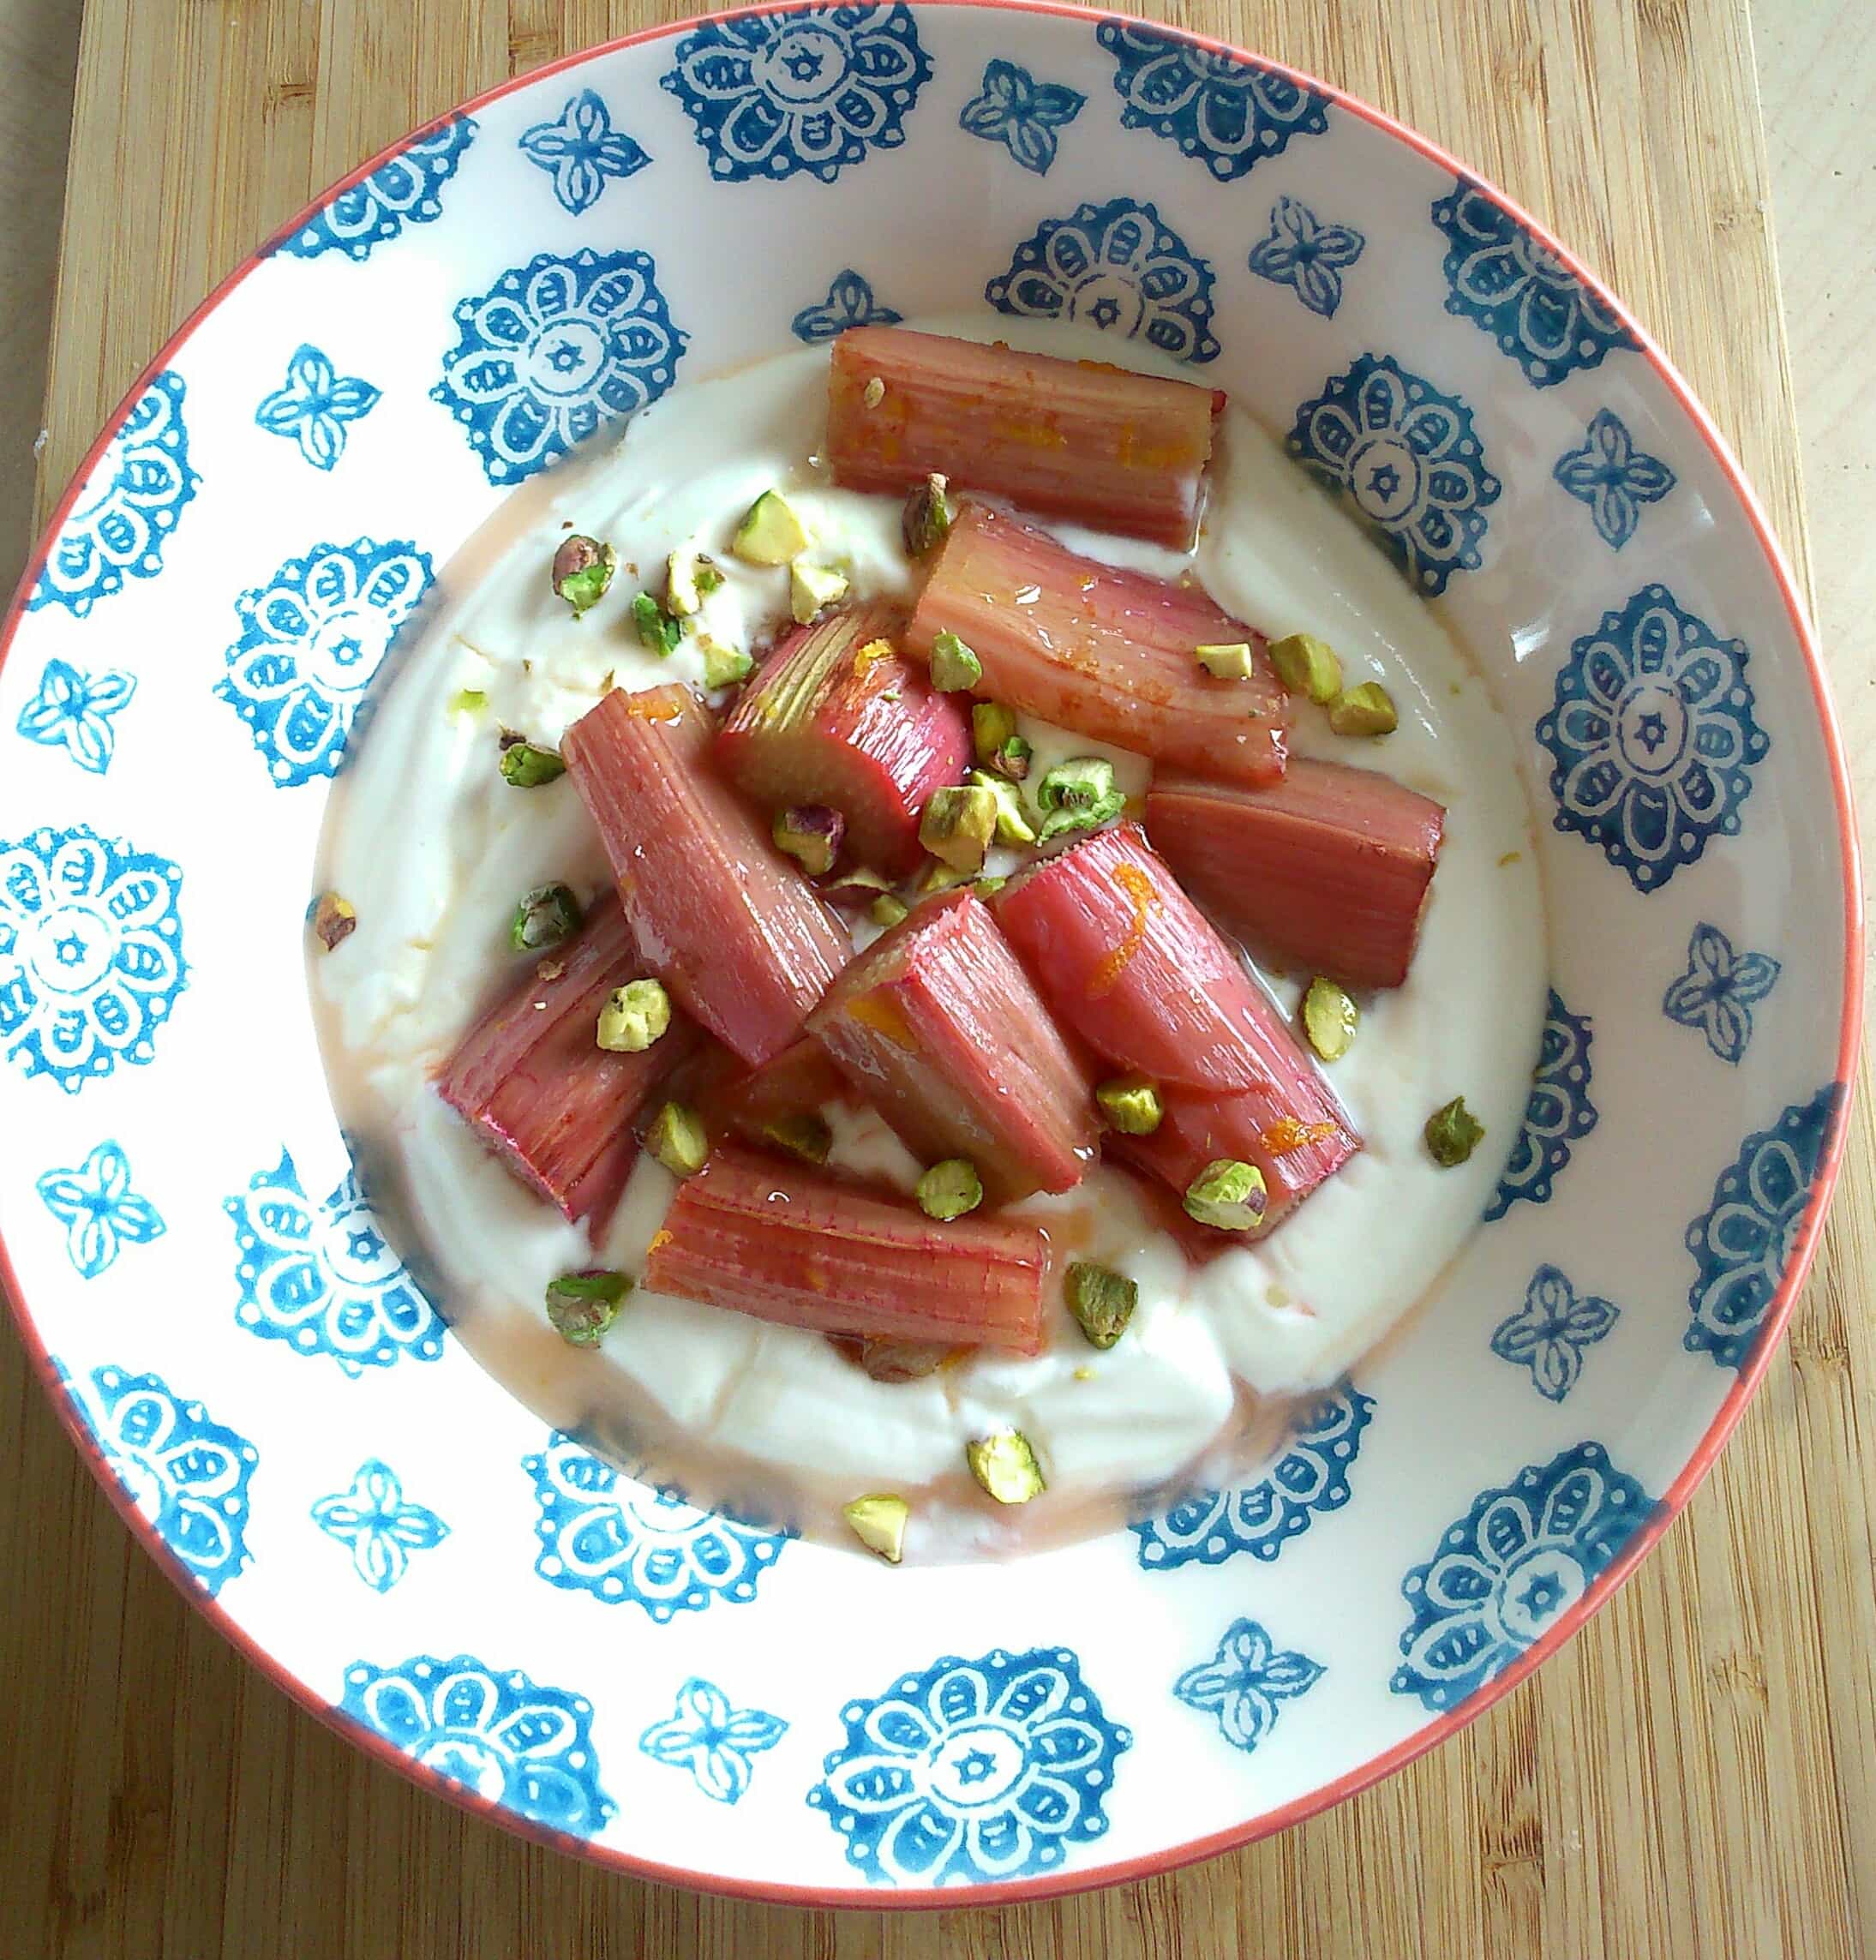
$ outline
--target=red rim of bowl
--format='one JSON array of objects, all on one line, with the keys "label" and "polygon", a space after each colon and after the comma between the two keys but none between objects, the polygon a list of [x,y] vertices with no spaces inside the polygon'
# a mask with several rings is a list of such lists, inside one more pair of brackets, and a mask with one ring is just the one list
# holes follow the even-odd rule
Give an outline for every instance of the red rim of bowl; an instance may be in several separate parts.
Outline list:
[{"label": "red rim of bowl", "polygon": [[[121,1518],[188,1600],[248,1662],[334,1732],[427,1791],[518,1834],[634,1877],[729,1897],[813,1908],[920,1909],[1025,1903],[1153,1877],[1254,1842],[1310,1819],[1398,1771],[1484,1713],[1569,1640],[1631,1575],[1706,1476],[1764,1374],[1810,1270],[1845,1150],[1851,1076],[1860,1042],[1864,932],[1858,837],[1842,740],[1817,645],[1789,566],[1756,494],[1706,411],[1653,339],[1587,267],[1509,197],[1440,147],[1385,113],[1302,71],[1196,33],[1148,22],[1172,38],[1288,79],[1394,138],[1488,196],[1614,311],[1712,453],[1758,539],[1802,651],[1827,755],[1844,872],[1845,964],[1836,1079],[1844,1090],[1813,1186],[1813,1200],[1752,1352],[1685,1467],[1614,1561],[1552,1629],[1463,1703],[1368,1762],[1298,1799],[1198,1839],[1081,1873],[1060,1872],[1030,1879],[941,1888],[830,1887],[767,1883],[672,1866],[542,1827],[442,1777],[333,1706],[271,1656],[218,1602],[202,1592],[131,1501],[69,1398],[27,1311],[9,1249],[0,1239],[0,1279],[27,1356],[72,1439]],[[823,10],[828,0],[779,0],[644,30],[578,51],[490,88],[399,138],[321,194],[212,289],[136,379],[80,464],[34,549],[0,628],[0,665],[4,663],[49,551],[90,473],[143,393],[201,325],[270,254],[328,203],[427,134],[550,75],[609,53],[692,32],[705,20]],[[918,6],[977,8],[1090,21],[1134,17],[1093,11],[1064,0],[914,0]]]}]

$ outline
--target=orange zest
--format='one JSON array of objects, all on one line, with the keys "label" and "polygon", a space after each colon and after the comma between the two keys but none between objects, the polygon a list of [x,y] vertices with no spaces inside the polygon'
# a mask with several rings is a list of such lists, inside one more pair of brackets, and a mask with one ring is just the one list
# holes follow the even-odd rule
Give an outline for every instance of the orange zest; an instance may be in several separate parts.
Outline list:
[{"label": "orange zest", "polygon": [[853,659],[852,672],[855,680],[864,680],[871,670],[880,660],[895,657],[895,650],[890,641],[882,637],[867,642],[856,650]]},{"label": "orange zest", "polygon": [[1266,1152],[1275,1158],[1286,1155],[1332,1138],[1336,1134],[1336,1126],[1329,1123],[1306,1124],[1292,1117],[1283,1117],[1263,1130],[1260,1136],[1260,1142]]},{"label": "orange zest", "polygon": [[1119,944],[1106,955],[1090,978],[1085,992],[1089,999],[1098,999],[1110,992],[1145,941],[1149,915],[1159,902],[1150,878],[1136,865],[1124,863],[1114,867],[1113,878],[1131,902],[1134,915]]},{"label": "orange zest", "polygon": [[671,1232],[662,1228],[653,1235],[648,1244],[646,1256],[648,1259],[654,1255],[665,1244],[671,1241],[673,1235]]},{"label": "orange zest", "polygon": [[882,1034],[888,1040],[906,1052],[914,1052],[917,1045],[896,1002],[884,988],[875,988],[852,999],[845,1010],[850,1019]]}]

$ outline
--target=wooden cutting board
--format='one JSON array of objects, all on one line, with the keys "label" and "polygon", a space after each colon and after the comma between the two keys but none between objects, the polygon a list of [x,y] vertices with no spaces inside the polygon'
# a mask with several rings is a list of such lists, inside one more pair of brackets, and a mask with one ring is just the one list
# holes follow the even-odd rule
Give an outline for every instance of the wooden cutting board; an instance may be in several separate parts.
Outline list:
[{"label": "wooden cutting board", "polygon": [[[1851,1960],[1876,1950],[1876,1727],[1871,1509],[1876,1460],[1857,1447],[1871,1418],[1872,1148],[1867,1101],[1859,1101],[1844,1190],[1792,1336],[1716,1473],[1633,1582],[1568,1650],[1459,1738],[1400,1777],[1288,1835],[1154,1883],[1033,1909],[901,1917],[730,1906],[606,1876],[472,1822],[360,1758],[246,1669],[129,1542],[26,1376],[15,1342],[0,1342],[7,1495],[0,1509],[0,1684],[9,1734],[0,1756],[0,1949],[9,1956],[550,1956],[702,1955],[708,1960],[902,1960],[1263,1956],[1772,1956]],[[1805,539],[1755,79],[1743,0],[1198,0],[1147,10],[1294,63],[1382,105],[1480,168],[1572,242],[1657,333],[1735,444],[1802,574]],[[119,393],[204,291],[316,189],[421,118],[564,52],[691,9],[636,0],[90,0],[84,26],[39,497],[44,512]],[[1839,693],[1868,685],[1867,651],[1841,656]]]}]

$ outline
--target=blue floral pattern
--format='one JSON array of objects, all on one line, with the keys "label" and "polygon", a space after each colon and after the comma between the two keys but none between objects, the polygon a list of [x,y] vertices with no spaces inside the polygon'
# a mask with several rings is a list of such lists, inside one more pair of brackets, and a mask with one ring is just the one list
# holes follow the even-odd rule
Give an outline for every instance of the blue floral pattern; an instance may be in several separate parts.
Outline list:
[{"label": "blue floral pattern", "polygon": [[1004,144],[1020,166],[1039,176],[1046,174],[1057,155],[1058,130],[1072,122],[1085,105],[1086,97],[1065,85],[1036,81],[1028,71],[1006,60],[992,59],[986,65],[980,93],[965,105],[959,117],[960,127],[973,136]]},{"label": "blue floral pattern", "polygon": [[93,774],[104,775],[114,757],[116,734],[112,718],[129,704],[137,689],[136,677],[122,670],[105,670],[95,675],[87,674],[62,659],[48,659],[37,692],[21,710],[16,731],[27,740],[49,747],[63,747],[80,767]]},{"label": "blue floral pattern", "polygon": [[1016,247],[1010,267],[986,285],[986,298],[998,310],[1012,315],[1078,322],[1147,343],[1177,359],[1202,364],[1216,357],[1220,349],[1210,331],[1214,275],[1208,261],[1194,255],[1178,234],[1162,223],[1155,207],[1121,197],[1100,206],[1082,204],[1068,218],[1045,221],[1032,237]]},{"label": "blue floral pattern", "polygon": [[432,581],[431,560],[411,542],[360,537],[349,546],[325,543],[281,565],[267,584],[243,591],[236,603],[241,636],[225,656],[228,670],[213,690],[241,715],[278,788],[297,787],[338,774],[365,696],[400,626],[416,608]]},{"label": "blue floral pattern", "polygon": [[1519,1199],[1537,1205],[1549,1202],[1555,1180],[1568,1163],[1573,1146],[1594,1129],[1599,1116],[1591,1100],[1592,1025],[1590,1017],[1572,1015],[1554,989],[1549,991],[1537,1064],[1520,1130],[1498,1187],[1483,1217],[1487,1223],[1502,1217]]},{"label": "blue floral pattern", "polygon": [[296,441],[305,460],[319,470],[330,472],[343,454],[347,441],[346,424],[364,417],[381,398],[381,391],[359,377],[340,377],[330,358],[315,345],[303,342],[289,361],[285,384],[263,399],[255,413],[256,424],[266,432]]},{"label": "blue floral pattern", "polygon": [[607,421],[635,412],[670,388],[687,339],[673,323],[650,255],[629,249],[600,255],[584,248],[569,258],[540,254],[527,265],[505,272],[484,295],[464,298],[453,310],[459,337],[431,394],[461,422],[491,483],[504,487],[536,475]]},{"label": "blue floral pattern", "polygon": [[201,477],[191,467],[183,406],[187,387],[179,374],[165,372],[157,375],[130,411],[81,488],[33,587],[28,612],[57,603],[82,620],[99,599],[121,590],[129,577],[147,580],[159,572],[167,540],[198,488]]},{"label": "blue floral pattern", "polygon": [[722,1690],[707,1681],[692,1676],[679,1689],[674,1716],[649,1726],[640,1736],[640,1750],[658,1762],[687,1770],[704,1795],[721,1803],[735,1804],[746,1791],[753,1773],[752,1756],[774,1747],[788,1728],[787,1721],[760,1710],[735,1710]]},{"label": "blue floral pattern", "polygon": [[1636,448],[1624,423],[1605,408],[1591,419],[1583,445],[1561,456],[1553,471],[1554,478],[1569,494],[1587,506],[1598,534],[1614,549],[1620,550],[1635,532],[1644,505],[1661,500],[1678,481],[1667,465]]},{"label": "blue floral pattern", "polygon": [[434,1511],[405,1499],[399,1479],[383,1460],[373,1457],[361,1466],[349,1490],[323,1497],[313,1504],[310,1515],[324,1533],[350,1548],[355,1572],[364,1583],[381,1594],[389,1591],[407,1571],[411,1551],[435,1548],[448,1534],[448,1527]]},{"label": "blue floral pattern", "polygon": [[1098,41],[1117,63],[1114,81],[1124,127],[1148,129],[1202,160],[1220,183],[1238,179],[1263,159],[1281,153],[1293,136],[1323,133],[1330,100],[1279,71],[1237,55],[1211,51],[1147,24],[1109,19],[1097,28]]},{"label": "blue floral pattern", "polygon": [[330,1355],[346,1376],[357,1377],[368,1367],[389,1367],[405,1356],[429,1362],[442,1353],[444,1324],[385,1237],[354,1169],[317,1207],[308,1200],[291,1153],[284,1149],[277,1168],[254,1176],[247,1190],[224,1201],[234,1226],[237,1250],[238,1322],[262,1339],[284,1341],[302,1355]]},{"label": "blue floral pattern", "polygon": [[895,148],[904,142],[904,121],[932,71],[908,7],[895,4],[845,5],[800,12],[749,15],[710,20],[678,44],[674,65],[661,80],[689,116],[714,177],[727,182],[784,179],[801,171],[831,183],[843,167],[863,161],[871,150]]},{"label": "blue floral pattern", "polygon": [[1621,611],[1606,614],[1598,630],[1574,642],[1556,681],[1555,704],[1537,724],[1537,737],[1555,760],[1549,783],[1558,806],[1554,826],[1595,842],[1643,894],[1663,886],[1679,867],[1696,862],[1716,836],[1737,834],[1753,767],[1768,752],[1769,740],[1755,721],[1745,643],[1718,638],[1706,623],[1681,608],[1667,588],[1653,584],[1636,593]]},{"label": "blue floral pattern", "polygon": [[1452,193],[1432,205],[1433,220],[1449,242],[1442,266],[1449,289],[1446,310],[1472,321],[1519,365],[1534,387],[1551,387],[1573,372],[1594,369],[1610,351],[1639,345],[1612,309],[1551,251],[1537,242],[1517,219],[1476,185],[1461,177]]},{"label": "blue floral pattern", "polygon": [[146,1065],[153,1057],[156,1030],[171,1015],[188,983],[178,903],[183,874],[172,860],[103,839],[82,824],[67,830],[39,830],[20,842],[0,841],[0,1046],[27,1076],[49,1076],[70,1094],[124,1065]]},{"label": "blue floral pattern", "polygon": [[1446,1531],[1433,1559],[1410,1570],[1401,1588],[1413,1615],[1399,1643],[1405,1659],[1390,1682],[1396,1693],[1416,1695],[1434,1713],[1451,1710],[1501,1672],[1558,1624],[1651,1516],[1654,1505],[1639,1482],[1614,1467],[1602,1445],[1586,1442],[1562,1452],[1545,1466],[1525,1468],[1509,1486],[1483,1491],[1466,1514]]},{"label": "blue floral pattern", "polygon": [[1688,1226],[1684,1240],[1698,1269],[1688,1298],[1692,1318],[1682,1343],[1689,1352],[1707,1352],[1719,1366],[1741,1368],[1753,1348],[1811,1210],[1816,1179],[1832,1137],[1842,1099],[1841,1087],[1832,1084],[1805,1104],[1786,1107],[1771,1130],[1748,1135],[1735,1160],[1717,1178],[1710,1208]]},{"label": "blue floral pattern", "polygon": [[1619,1316],[1620,1310],[1606,1299],[1592,1295],[1578,1295],[1567,1276],[1555,1267],[1546,1263],[1537,1268],[1521,1309],[1498,1324],[1490,1344],[1493,1352],[1513,1365],[1529,1368],[1534,1386],[1545,1399],[1561,1403],[1576,1382],[1582,1370],[1585,1348],[1607,1337]]},{"label": "blue floral pattern", "polygon": [[539,1513],[535,1529],[540,1543],[535,1570],[547,1582],[563,1590],[584,1591],[609,1603],[631,1601],[662,1624],[680,1611],[701,1611],[719,1601],[745,1603],[753,1599],[761,1574],[774,1563],[791,1533],[772,1531],[691,1506],[672,1491],[640,1485],[590,1453],[568,1435],[555,1431],[544,1452],[525,1457],[523,1467],[532,1476]]},{"label": "blue floral pattern", "polygon": [[1723,932],[1709,923],[1698,923],[1689,942],[1687,970],[1668,986],[1662,1010],[1669,1020],[1701,1031],[1711,1051],[1722,1060],[1737,1065],[1744,1053],[1753,1034],[1752,1008],[1768,995],[1782,970],[1780,962],[1765,953],[1736,953]]},{"label": "blue floral pattern", "polygon": [[1108,1719],[1068,1649],[1035,1649],[1015,1654],[998,1649],[971,1661],[945,1656],[920,1673],[908,1673],[878,1699],[850,1701],[842,1711],[846,1741],[824,1759],[824,1779],[808,1792],[807,1802],[824,1813],[843,1835],[848,1861],[877,1884],[982,1883],[1051,1870],[1062,1863],[1070,1846],[1093,1839],[1108,1828],[1104,1805],[1118,1755],[1132,1745],[1131,1733]]},{"label": "blue floral pattern", "polygon": [[824,302],[804,309],[794,316],[790,327],[796,337],[810,345],[833,339],[849,327],[871,325],[887,326],[900,323],[902,315],[877,302],[871,284],[857,272],[847,267],[835,276]]},{"label": "blue floral pattern", "polygon": [[391,159],[320,208],[303,226],[279,241],[278,249],[307,260],[338,251],[362,261],[381,243],[397,237],[407,225],[429,223],[441,216],[442,188],[455,174],[478,126],[465,116],[418,135]]},{"label": "blue floral pattern", "polygon": [[387,1739],[426,1769],[464,1789],[536,1824],[576,1837],[592,1837],[615,1815],[616,1806],[600,1785],[600,1767],[591,1740],[592,1706],[588,1699],[561,1687],[536,1684],[523,1672],[496,1669],[466,1654],[444,1660],[423,1654],[387,1669],[361,1660],[346,1669],[340,1711]]},{"label": "blue floral pattern", "polygon": [[121,1144],[107,1140],[92,1151],[79,1168],[49,1170],[38,1179],[35,1189],[51,1214],[67,1229],[67,1253],[75,1271],[85,1280],[95,1279],[114,1264],[123,1246],[148,1243],[165,1233],[165,1222],[148,1199],[132,1190],[130,1166]]},{"label": "blue floral pattern", "polygon": [[1327,318],[1334,315],[1343,297],[1342,272],[1357,262],[1365,245],[1364,235],[1347,225],[1323,222],[1298,199],[1280,196],[1271,211],[1268,234],[1252,247],[1248,263],[1253,273],[1274,284],[1292,287],[1304,307]]},{"label": "blue floral pattern", "polygon": [[554,195],[567,212],[578,217],[597,201],[610,179],[624,179],[646,166],[650,159],[639,145],[626,133],[614,129],[605,102],[590,88],[581,91],[568,100],[557,120],[533,125],[519,138],[519,147],[529,160],[552,176]]},{"label": "blue floral pattern", "polygon": [[1300,1652],[1279,1650],[1260,1623],[1240,1616],[1225,1631],[1213,1660],[1186,1670],[1173,1687],[1177,1699],[1196,1709],[1214,1714],[1226,1741],[1247,1753],[1254,1750],[1274,1726],[1282,1701],[1303,1695],[1322,1676],[1323,1667]]}]

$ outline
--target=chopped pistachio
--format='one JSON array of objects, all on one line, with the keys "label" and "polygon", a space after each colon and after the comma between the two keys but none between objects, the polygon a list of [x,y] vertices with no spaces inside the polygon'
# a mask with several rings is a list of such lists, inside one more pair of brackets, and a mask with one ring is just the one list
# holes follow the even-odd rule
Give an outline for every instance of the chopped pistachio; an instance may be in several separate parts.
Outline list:
[{"label": "chopped pistachio", "polygon": [[996,824],[993,841],[1004,846],[1022,847],[1033,845],[1037,842],[1036,832],[1030,822],[1020,789],[1013,783],[992,773],[974,770],[968,776],[968,784],[988,790],[996,800]]},{"label": "chopped pistachio", "polygon": [[868,409],[875,408],[884,400],[886,390],[883,378],[876,375],[870,378],[866,384],[863,392],[863,402]]},{"label": "chopped pistachio", "polygon": [[799,806],[779,811],[772,820],[771,835],[777,848],[798,860],[810,875],[818,877],[831,870],[839,855],[844,836],[845,819],[841,812],[826,806]]},{"label": "chopped pistachio", "polygon": [[891,891],[890,883],[878,872],[856,865],[824,881],[818,887],[821,896],[842,908],[859,910],[868,907],[878,897]]},{"label": "chopped pistachio", "polygon": [[1045,844],[1064,834],[1094,829],[1124,812],[1126,796],[1114,784],[1112,764],[1103,757],[1081,757],[1067,759],[1046,773],[1037,788],[1037,803],[1046,814],[1037,841]]},{"label": "chopped pistachio", "polygon": [[696,614],[707,597],[722,586],[723,573],[708,556],[688,549],[671,552],[667,561],[666,610],[674,617],[687,618]]},{"label": "chopped pistachio", "polygon": [[904,1497],[890,1493],[870,1493],[843,1505],[842,1516],[863,1545],[889,1563],[896,1565],[901,1562],[907,1525],[910,1516],[910,1507]]},{"label": "chopped pistachio", "polygon": [[973,883],[973,890],[980,900],[987,900],[992,897],[1009,883],[1007,877],[1001,876],[979,877]]},{"label": "chopped pistachio", "polygon": [[777,566],[788,563],[808,548],[809,536],[797,514],[778,492],[770,489],[756,499],[737,526],[731,546],[734,555],[746,563],[760,566]]},{"label": "chopped pistachio", "polygon": [[458,692],[448,703],[448,711],[453,715],[471,716],[478,714],[487,706],[488,698],[486,692],[465,688]]},{"label": "chopped pistachio", "polygon": [[546,1314],[550,1323],[569,1346],[595,1346],[616,1319],[620,1304],[634,1284],[629,1277],[615,1271],[590,1269],[561,1275],[549,1283],[545,1294]]},{"label": "chopped pistachio", "polygon": [[1283,686],[1292,693],[1304,693],[1314,703],[1324,706],[1334,701],[1341,690],[1341,667],[1338,656],[1324,641],[1309,633],[1291,633],[1269,644],[1268,656]]},{"label": "chopped pistachio", "polygon": [[868,915],[872,923],[883,928],[889,929],[903,920],[908,914],[908,909],[902,900],[889,892],[876,898],[868,908]]},{"label": "chopped pistachio", "polygon": [[600,600],[609,588],[617,566],[617,555],[613,547],[580,533],[562,539],[552,560],[551,574],[553,590],[570,605],[574,618],[579,617]]},{"label": "chopped pistachio", "polygon": [[1441,1167],[1455,1167],[1465,1162],[1487,1131],[1467,1110],[1462,1095],[1443,1106],[1428,1119],[1423,1134],[1429,1153]]},{"label": "chopped pistachio", "polygon": [[549,784],[565,774],[566,764],[558,752],[521,740],[509,742],[500,752],[500,770],[504,781],[513,788],[530,789]]},{"label": "chopped pistachio", "polygon": [[612,992],[599,1014],[596,1037],[598,1046],[609,1052],[637,1053],[650,1048],[669,1029],[672,1010],[669,998],[662,984],[654,978],[638,979]]},{"label": "chopped pistachio", "polygon": [[1249,1231],[1261,1225],[1266,1205],[1266,1185],[1262,1172],[1255,1166],[1240,1160],[1216,1160],[1207,1165],[1190,1183],[1184,1195],[1183,1204],[1188,1214],[1202,1223],[1229,1231]]},{"label": "chopped pistachio", "polygon": [[932,687],[942,692],[968,691],[982,680],[982,665],[976,653],[954,632],[942,631],[934,637],[930,653],[930,676]]},{"label": "chopped pistachio", "polygon": [[511,924],[510,938],[513,950],[530,953],[548,950],[564,943],[578,932],[584,923],[583,909],[572,891],[564,884],[554,884],[530,891],[518,905]]},{"label": "chopped pistachio", "polygon": [[918,1181],[914,1195],[920,1209],[935,1220],[946,1222],[976,1209],[983,1202],[984,1190],[979,1173],[970,1160],[960,1158],[943,1160],[926,1170]]},{"label": "chopped pistachio", "polygon": [[1368,682],[1339,694],[1329,709],[1329,725],[1336,734],[1352,737],[1375,737],[1394,733],[1399,724],[1396,707],[1387,690],[1378,683]]},{"label": "chopped pistachio", "polygon": [[1305,1033],[1315,1052],[1324,1061],[1334,1062],[1346,1053],[1352,1042],[1360,1022],[1360,1009],[1340,986],[1324,976],[1312,978],[1304,998],[1302,1014]]},{"label": "chopped pistachio", "polygon": [[1142,1136],[1152,1134],[1159,1128],[1164,1115],[1163,1103],[1156,1085],[1143,1075],[1130,1074],[1106,1081],[1098,1085],[1094,1094],[1098,1106],[1112,1127],[1124,1135]]},{"label": "chopped pistachio", "polygon": [[1079,1262],[1070,1264],[1065,1278],[1064,1294],[1069,1309],[1090,1345],[1100,1349],[1112,1348],[1124,1332],[1137,1304],[1137,1286],[1133,1280],[1098,1263]]},{"label": "chopped pistachio", "polygon": [[933,472],[908,492],[903,506],[902,529],[907,552],[914,558],[924,558],[940,546],[949,534],[951,518],[946,495],[947,477]]},{"label": "chopped pistachio", "polygon": [[992,791],[980,786],[945,787],[934,792],[922,812],[918,841],[925,849],[950,866],[971,876],[981,871],[988,848],[997,832],[999,815],[998,800]]},{"label": "chopped pistachio", "polygon": [[797,624],[808,625],[824,608],[838,603],[849,590],[849,580],[842,574],[830,568],[812,566],[796,561],[790,567],[791,614]]},{"label": "chopped pistachio", "polygon": [[820,1115],[812,1112],[779,1118],[764,1125],[761,1133],[765,1140],[791,1155],[814,1165],[824,1164],[831,1152],[833,1140],[830,1127]]},{"label": "chopped pistachio", "polygon": [[1248,642],[1215,644],[1200,644],[1194,650],[1198,662],[1213,678],[1223,680],[1245,680],[1254,677],[1256,671],[1252,649]]},{"label": "chopped pistachio", "polygon": [[704,686],[712,690],[735,686],[746,678],[754,665],[752,657],[746,651],[724,646],[700,634],[698,644],[703,655]]},{"label": "chopped pistachio", "polygon": [[709,1138],[702,1121],[694,1110],[674,1100],[663,1104],[645,1135],[645,1147],[656,1161],[674,1176],[686,1178],[702,1170],[709,1154]]},{"label": "chopped pistachio", "polygon": [[632,612],[639,642],[648,650],[663,658],[676,650],[686,628],[682,620],[670,615],[650,592],[640,592],[632,602]]},{"label": "chopped pistachio", "polygon": [[336,893],[327,892],[317,900],[311,915],[311,926],[315,935],[327,951],[333,950],[357,930],[357,915],[354,906]]},{"label": "chopped pistachio", "polygon": [[1011,1430],[966,1442],[966,1460],[972,1474],[981,1489],[998,1503],[1012,1505],[1028,1501],[1044,1492],[1046,1484],[1033,1448],[1022,1432]]}]

